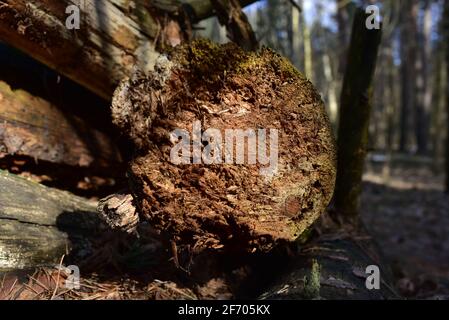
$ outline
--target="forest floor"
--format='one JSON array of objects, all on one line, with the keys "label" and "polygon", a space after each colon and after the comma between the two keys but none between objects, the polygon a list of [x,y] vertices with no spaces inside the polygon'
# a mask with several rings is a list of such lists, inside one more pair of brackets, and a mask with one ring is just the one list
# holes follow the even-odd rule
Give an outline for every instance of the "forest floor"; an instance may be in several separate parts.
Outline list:
[{"label": "forest floor", "polygon": [[443,192],[443,176],[437,174],[426,168],[403,168],[392,170],[387,180],[378,170],[369,170],[364,176],[364,182],[362,200],[362,219],[390,262],[397,281],[396,286],[405,297],[423,299],[449,299],[449,196]]}]

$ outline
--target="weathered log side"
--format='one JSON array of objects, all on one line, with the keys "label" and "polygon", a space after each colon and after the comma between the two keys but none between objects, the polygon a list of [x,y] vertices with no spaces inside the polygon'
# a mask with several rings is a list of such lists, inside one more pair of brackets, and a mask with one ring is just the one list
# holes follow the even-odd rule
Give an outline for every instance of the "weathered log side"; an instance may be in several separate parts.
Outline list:
[{"label": "weathered log side", "polygon": [[[160,0],[156,2],[140,0],[129,1],[119,0],[3,0],[0,4],[0,40],[20,49],[36,59],[105,98],[110,99],[114,89],[121,79],[130,74],[134,65],[143,70],[148,70],[153,67],[157,53],[157,43],[176,45],[187,38],[188,25],[211,15],[213,11],[210,1],[197,0],[182,2],[166,0]],[[78,5],[81,13],[80,29],[68,30],[65,25],[68,15],[65,8],[74,4]],[[242,1],[243,4],[248,4],[254,1]]]},{"label": "weathered log side", "polygon": [[211,0],[216,12],[217,17],[221,25],[225,26],[227,30],[228,36],[232,41],[236,43],[245,50],[252,50],[254,51],[258,49],[258,42],[255,34],[247,17],[243,11],[238,0]]},{"label": "weathered log side", "polygon": [[[352,237],[335,234],[328,234],[304,247],[288,266],[278,275],[269,275],[277,279],[260,295],[260,299],[289,300],[315,299],[332,300],[377,300],[396,299],[400,298],[394,287],[390,269],[380,253],[376,244],[368,237]],[[379,289],[370,289],[366,286],[367,278],[372,273],[365,273],[368,266],[379,266]]]},{"label": "weathered log side", "polygon": [[21,155],[28,156],[37,160],[44,160],[54,163],[75,166],[103,168],[118,164],[121,160],[117,148],[111,139],[105,134],[93,128],[82,119],[62,111],[56,106],[44,99],[35,96],[21,89],[14,90],[6,83],[0,80],[0,158],[6,155]]},{"label": "weathered log side", "polygon": [[[146,9],[142,9],[141,1],[135,1],[136,8],[132,8],[129,1],[117,0],[96,1],[92,0],[73,1],[67,0],[4,0],[0,6],[0,39],[20,49],[39,61],[47,65],[105,98],[109,99],[117,83],[130,72],[134,63],[145,69],[149,68],[154,60],[155,50],[154,40],[160,30],[158,23],[153,19]],[[68,16],[65,12],[67,7],[75,3],[79,3],[81,22],[79,30],[70,30],[66,28],[65,23]],[[137,12],[142,15],[137,16]]]},{"label": "weathered log side", "polygon": [[46,264],[57,263],[63,254],[67,253],[72,244],[70,240],[94,232],[99,225],[99,221],[96,212],[96,203],[74,196],[69,193],[46,187],[0,170],[0,270],[22,269]]}]

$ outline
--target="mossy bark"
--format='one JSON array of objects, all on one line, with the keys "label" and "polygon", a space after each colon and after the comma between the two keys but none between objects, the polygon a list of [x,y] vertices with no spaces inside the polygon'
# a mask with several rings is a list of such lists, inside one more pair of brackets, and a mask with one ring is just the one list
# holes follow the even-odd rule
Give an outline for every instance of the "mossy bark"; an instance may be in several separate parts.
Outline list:
[{"label": "mossy bark", "polygon": [[96,211],[96,203],[74,196],[69,193],[46,187],[0,170],[0,271],[31,268],[43,265],[57,264],[63,255],[67,253],[75,243],[75,239],[82,240],[85,235],[94,233],[100,224]]},{"label": "mossy bark", "polygon": [[[395,290],[391,271],[381,254],[376,244],[365,235],[360,237],[346,236],[331,233],[309,243],[302,248],[300,252],[276,278],[260,296],[260,299],[291,300],[315,299],[320,300],[378,300],[397,299],[401,298]],[[371,280],[367,278],[372,275],[371,271],[366,273],[368,266],[379,266],[379,285],[378,289],[367,286],[367,280],[371,285]]]},{"label": "mossy bark", "polygon": [[[278,243],[294,241],[316,220],[326,207],[332,195],[335,176],[335,155],[333,138],[322,100],[313,85],[294,68],[286,59],[267,49],[252,53],[244,51],[234,44],[219,46],[203,40],[178,47],[167,56],[162,56],[155,72],[148,75],[138,74],[121,84],[115,93],[112,105],[113,120],[134,143],[137,150],[136,157],[130,164],[130,183],[140,215],[166,236],[179,244],[187,244],[196,250],[205,247],[218,249],[223,248],[246,251],[268,250]],[[196,135],[193,125],[196,120],[200,121],[203,131],[212,127],[225,135],[227,129],[277,129],[279,142],[272,149],[278,156],[276,163],[277,168],[272,175],[263,175],[260,170],[266,165],[243,163],[186,164],[176,165],[170,159],[171,151],[176,142],[169,138],[174,129],[183,129],[191,138]],[[226,150],[225,142],[219,141],[220,150]],[[194,153],[187,157],[190,162],[197,149],[193,148]],[[189,142],[189,148],[196,147],[194,143]],[[244,141],[242,147],[250,153]]]},{"label": "mossy bark", "polygon": [[378,50],[381,39],[381,29],[368,30],[365,25],[368,15],[360,8],[355,15],[351,40],[340,102],[340,116],[337,141],[338,151],[337,179],[334,199],[337,212],[340,216],[353,220],[357,219],[359,207],[359,198],[361,191],[361,183],[364,160],[366,155],[368,143],[368,131],[370,115],[372,104],[372,83],[375,70]]}]

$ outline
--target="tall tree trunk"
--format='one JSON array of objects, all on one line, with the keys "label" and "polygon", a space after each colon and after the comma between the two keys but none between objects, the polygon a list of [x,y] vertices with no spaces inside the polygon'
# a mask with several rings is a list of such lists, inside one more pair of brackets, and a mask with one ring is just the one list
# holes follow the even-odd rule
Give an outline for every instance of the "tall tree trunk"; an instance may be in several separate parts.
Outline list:
[{"label": "tall tree trunk", "polygon": [[298,9],[302,7],[302,2],[297,1],[297,7],[292,6],[291,11],[291,32],[292,36],[291,43],[291,59],[294,65],[300,66],[301,48],[302,37],[301,30],[301,16],[302,12]]},{"label": "tall tree trunk", "polygon": [[368,131],[372,100],[372,82],[375,70],[378,50],[380,44],[382,31],[378,29],[368,30],[365,25],[367,17],[363,9],[358,9],[355,15],[346,69],[341,97],[341,104],[338,134],[338,156],[337,179],[334,199],[336,212],[341,217],[353,222],[358,221],[359,199],[361,191],[361,181],[368,139]]},{"label": "tall tree trunk", "polygon": [[[449,78],[449,20],[449,0],[445,0],[444,7],[444,13],[443,18],[444,24],[443,28],[444,32],[446,49],[446,69],[447,67],[446,77]],[[446,184],[445,182],[446,191],[449,192],[449,125],[446,120],[446,127],[447,131],[446,140]],[[446,115],[449,119],[449,81],[446,81],[446,108],[447,110]]]},{"label": "tall tree trunk", "polygon": [[420,154],[426,154],[428,150],[429,116],[431,104],[432,94],[429,72],[429,63],[431,52],[431,24],[432,14],[429,0],[424,1],[424,9],[423,29],[416,33],[416,43],[418,47],[415,65],[416,71],[416,75],[415,79],[416,83],[416,99],[414,116],[415,114],[415,130],[414,128],[417,146],[417,152]]},{"label": "tall tree trunk", "polygon": [[308,79],[313,80],[313,71],[312,42],[311,38],[310,29],[306,21],[304,21],[303,26],[304,51],[304,62],[305,74]]},{"label": "tall tree trunk", "polygon": [[400,132],[400,136],[399,147],[400,151],[405,152],[409,146],[410,143],[408,135],[410,130],[411,124],[410,114],[412,110],[414,110],[415,86],[415,68],[414,64],[416,60],[416,50],[414,34],[416,34],[416,23],[418,8],[418,4],[404,1],[401,13],[401,49],[401,81],[402,85],[401,90]]},{"label": "tall tree trunk", "polygon": [[347,52],[346,48],[349,40],[349,31],[348,27],[349,23],[349,13],[347,8],[348,2],[345,0],[337,0],[337,14],[338,36],[338,43],[341,51],[339,55],[339,73],[344,75],[345,69]]}]

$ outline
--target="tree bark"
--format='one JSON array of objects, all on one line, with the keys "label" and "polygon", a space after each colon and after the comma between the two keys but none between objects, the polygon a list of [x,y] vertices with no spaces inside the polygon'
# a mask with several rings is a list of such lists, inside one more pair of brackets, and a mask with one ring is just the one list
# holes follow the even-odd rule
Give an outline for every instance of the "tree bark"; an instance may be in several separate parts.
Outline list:
[{"label": "tree bark", "polygon": [[244,49],[250,51],[258,50],[258,43],[255,34],[245,14],[242,9],[238,0],[211,0],[219,21],[221,25],[225,26],[228,32],[228,37],[234,42]]},{"label": "tree bark", "polygon": [[350,220],[358,219],[359,197],[361,190],[361,181],[368,140],[369,119],[371,110],[372,84],[381,37],[381,30],[368,30],[365,25],[367,16],[363,10],[359,9],[354,20],[351,41],[341,97],[340,108],[340,116],[338,132],[338,157],[336,189],[334,197],[337,214]]},{"label": "tree bark", "polygon": [[[303,247],[300,252],[276,278],[259,297],[264,300],[297,300],[308,299],[331,300],[377,300],[400,299],[394,288],[391,272],[380,253],[375,243],[366,236],[353,236],[329,233]],[[366,272],[368,266],[379,266],[379,289],[369,290],[366,284],[368,277],[372,274]]]},{"label": "tree bark", "polygon": [[[39,61],[89,89],[104,98],[110,99],[114,89],[120,80],[131,73],[134,65],[143,70],[149,70],[153,67],[158,48],[178,44],[189,37],[190,24],[195,22],[212,14],[212,6],[210,1],[189,0],[183,4],[177,1],[164,0],[155,2],[139,0],[131,2],[123,0],[78,0],[74,1],[66,0],[3,0],[0,5],[0,40],[20,49]],[[70,16],[65,12],[67,7],[74,3],[79,5],[81,21],[79,30],[70,30],[66,28],[66,19]],[[246,4],[254,1],[241,1]]]},{"label": "tree bark", "polygon": [[95,203],[59,190],[49,188],[16,176],[0,170],[0,271],[30,268],[38,266],[58,263],[62,255],[67,253],[71,247],[77,245],[76,239],[82,239],[85,235],[94,233],[100,222],[97,216]]},{"label": "tree bark", "polygon": [[[443,27],[446,49],[446,69],[447,67],[446,77],[449,78],[449,44],[448,46],[449,40],[449,0],[445,0],[444,4]],[[449,125],[447,120],[446,122],[446,128],[447,132],[446,137],[446,178],[445,182],[446,192],[449,192]],[[446,81],[446,117],[449,117],[449,81],[447,78]]]},{"label": "tree bark", "polygon": [[344,75],[346,66],[347,52],[347,48],[349,40],[350,35],[349,34],[349,22],[350,20],[349,15],[349,11],[348,7],[350,3],[344,0],[336,0],[337,9],[337,13],[336,17],[338,28],[338,43],[340,47],[339,58],[339,67],[338,72],[342,75]]},{"label": "tree bark", "polygon": [[431,30],[432,12],[429,0],[425,0],[423,11],[424,16],[423,27],[415,35],[417,47],[418,48],[414,65],[416,69],[415,86],[416,90],[415,107],[414,113],[415,119],[414,123],[415,125],[414,131],[417,145],[417,152],[422,155],[428,154],[428,143],[430,115],[431,102],[432,98],[432,90],[430,73],[429,68],[429,61],[431,57]]},{"label": "tree bark", "polygon": [[30,157],[36,160],[42,160],[64,165],[87,167],[94,169],[117,167],[121,160],[120,155],[112,140],[105,134],[95,129],[83,119],[64,112],[56,106],[44,99],[33,95],[22,89],[13,90],[7,83],[0,80],[0,158],[9,155],[21,155]]},{"label": "tree bark", "polygon": [[405,153],[410,144],[409,133],[411,128],[412,120],[410,116],[411,112],[415,109],[415,83],[416,71],[415,67],[416,59],[416,44],[414,35],[416,34],[417,30],[416,22],[418,5],[415,3],[404,2],[401,12],[401,29],[400,33],[401,41],[401,87],[401,99],[400,122],[400,127],[399,150]]}]

